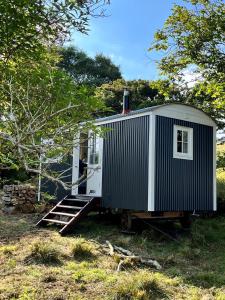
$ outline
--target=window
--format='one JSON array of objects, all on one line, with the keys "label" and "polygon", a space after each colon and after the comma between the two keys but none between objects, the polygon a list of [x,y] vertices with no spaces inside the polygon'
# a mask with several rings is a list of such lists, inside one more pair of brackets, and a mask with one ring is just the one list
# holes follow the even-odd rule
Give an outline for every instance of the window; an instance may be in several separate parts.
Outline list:
[{"label": "window", "polygon": [[193,128],[174,125],[174,130],[173,153],[173,158],[184,159],[193,160]]},{"label": "window", "polygon": [[89,138],[91,139],[90,142],[90,151],[89,160],[89,164],[94,164],[94,165],[99,163],[99,143],[97,141],[96,136],[95,134],[91,134],[93,135]]}]

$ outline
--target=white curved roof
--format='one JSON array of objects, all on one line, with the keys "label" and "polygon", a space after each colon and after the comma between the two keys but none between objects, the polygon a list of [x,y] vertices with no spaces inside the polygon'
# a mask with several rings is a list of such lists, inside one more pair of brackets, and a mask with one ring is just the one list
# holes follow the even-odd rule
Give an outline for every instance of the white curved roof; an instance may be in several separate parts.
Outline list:
[{"label": "white curved roof", "polygon": [[191,122],[211,126],[216,126],[215,121],[208,115],[201,110],[189,105],[176,103],[170,103],[166,104],[160,105],[146,108],[129,112],[128,114],[118,114],[111,116],[95,120],[95,124],[105,124],[119,121],[138,117],[152,114],[172,118]]}]

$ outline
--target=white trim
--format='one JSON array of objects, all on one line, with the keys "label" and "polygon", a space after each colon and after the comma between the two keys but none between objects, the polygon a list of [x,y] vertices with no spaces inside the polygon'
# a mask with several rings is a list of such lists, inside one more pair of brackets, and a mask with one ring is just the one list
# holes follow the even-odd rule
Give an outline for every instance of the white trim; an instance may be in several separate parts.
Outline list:
[{"label": "white trim", "polygon": [[[193,128],[189,127],[182,126],[176,125],[174,125],[173,130],[173,158],[178,159],[194,160],[193,159]],[[177,131],[179,130],[188,132],[188,153],[181,153],[177,151]]]},{"label": "white trim", "polygon": [[213,210],[216,211],[217,209],[217,194],[216,177],[216,126],[214,126],[213,129]]},{"label": "white trim", "polygon": [[[79,164],[80,146],[80,133],[78,133],[75,137],[73,143],[74,144],[73,149],[73,154],[72,171],[72,184],[71,195],[77,195],[78,193],[78,183],[77,185],[73,185],[79,178]],[[78,156],[78,162],[77,159],[77,154]],[[75,146],[76,144],[76,148]]]},{"label": "white trim", "polygon": [[101,121],[95,120],[95,124],[98,126],[100,125],[109,124],[121,121],[123,121],[136,118],[149,115],[153,112],[150,111],[148,111],[146,112],[134,114],[127,116],[129,115],[122,115],[121,113],[121,117],[118,117],[114,119],[106,120]]},{"label": "white trim", "polygon": [[135,112],[135,111],[130,115],[125,115],[121,114],[120,116],[116,115],[117,116],[113,119],[105,120],[98,119],[94,121],[96,125],[101,125],[113,123],[140,117],[153,114],[170,118],[187,121],[199,124],[211,126],[215,126],[216,124],[215,123],[207,114],[200,110],[196,108],[187,105],[181,104],[174,104],[170,103],[172,104],[168,104],[153,108],[142,112],[139,111]]},{"label": "white trim", "polygon": [[148,183],[148,211],[154,211],[155,209],[155,115],[153,114],[151,114],[149,118],[149,156]]},{"label": "white trim", "polygon": [[161,116],[182,120],[208,126],[214,126],[216,125],[214,121],[206,114],[202,111],[193,107],[185,105],[179,104],[172,104],[168,105],[162,106],[161,107],[154,109],[154,114]]}]

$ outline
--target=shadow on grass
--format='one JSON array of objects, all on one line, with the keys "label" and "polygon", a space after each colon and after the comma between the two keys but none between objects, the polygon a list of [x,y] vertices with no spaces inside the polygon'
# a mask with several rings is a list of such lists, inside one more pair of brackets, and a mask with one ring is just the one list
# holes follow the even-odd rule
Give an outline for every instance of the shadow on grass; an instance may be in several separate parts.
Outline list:
[{"label": "shadow on grass", "polygon": [[30,234],[38,231],[38,229],[35,225],[41,216],[38,214],[24,214],[12,215],[8,215],[1,213],[0,214],[0,241],[4,242],[5,241],[10,241],[17,240],[20,238]]}]

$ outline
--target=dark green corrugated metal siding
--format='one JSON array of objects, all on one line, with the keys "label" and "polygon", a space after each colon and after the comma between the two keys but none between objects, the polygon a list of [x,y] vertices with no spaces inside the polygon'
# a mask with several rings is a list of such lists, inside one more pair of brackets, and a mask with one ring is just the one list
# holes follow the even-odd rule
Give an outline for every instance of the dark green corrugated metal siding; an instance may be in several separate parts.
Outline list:
[{"label": "dark green corrugated metal siding", "polygon": [[[182,210],[187,211],[200,210],[213,210],[213,128],[208,126],[175,119],[158,116],[156,118],[156,136],[155,189],[155,211],[177,211]],[[173,158],[173,130],[174,124],[193,128],[193,160],[177,159]]]},{"label": "dark green corrugated metal siding", "polygon": [[142,210],[147,210],[148,204],[148,172],[149,140],[149,116],[145,116],[112,123],[104,126],[110,129],[106,134],[104,139],[103,158],[103,186],[102,190],[103,194],[103,205],[106,207]]}]

